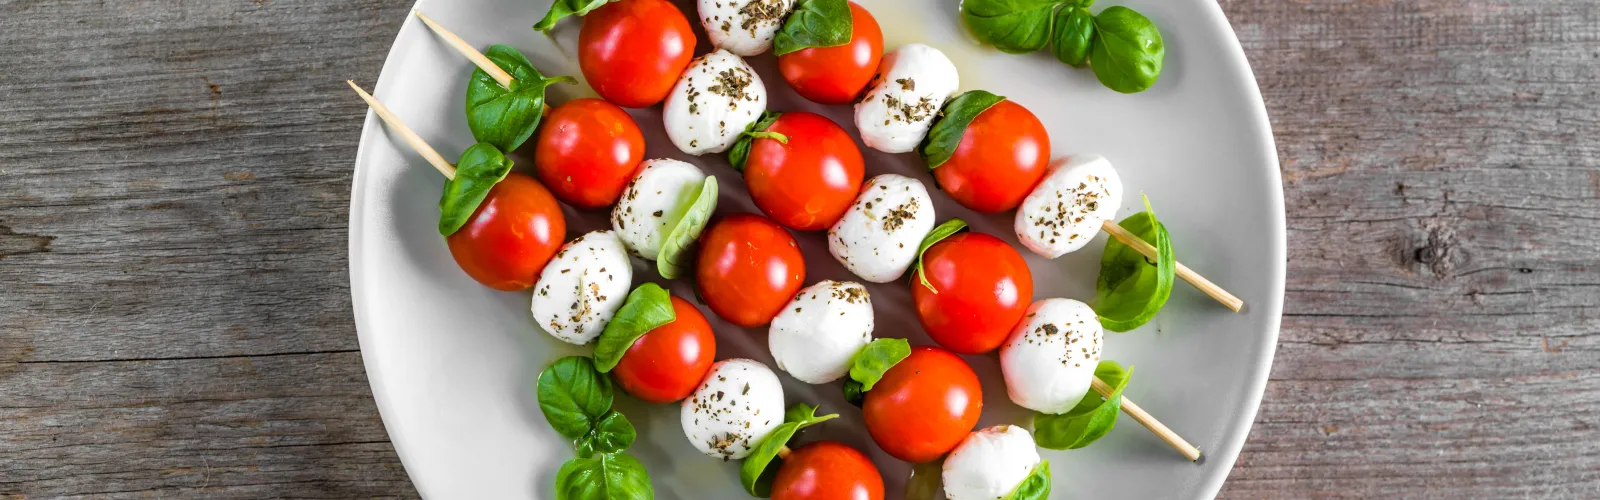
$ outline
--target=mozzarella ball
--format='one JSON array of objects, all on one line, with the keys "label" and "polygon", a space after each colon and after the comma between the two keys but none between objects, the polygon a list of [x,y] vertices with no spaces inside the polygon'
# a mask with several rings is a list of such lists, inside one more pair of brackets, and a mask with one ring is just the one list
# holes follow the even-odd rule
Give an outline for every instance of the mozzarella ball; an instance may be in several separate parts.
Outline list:
[{"label": "mozzarella ball", "polygon": [[951,500],[996,500],[1007,496],[1028,477],[1041,460],[1031,435],[1027,430],[1017,426],[1001,425],[976,431],[968,435],[947,457],[942,467],[942,477],[947,498]]},{"label": "mozzarella ball", "polygon": [[883,283],[899,279],[915,261],[920,242],[936,225],[933,203],[924,185],[916,179],[896,174],[883,174],[872,178],[863,187],[855,202],[829,231],[828,237],[830,253],[855,275],[869,282]]},{"label": "mozzarella ball", "polygon": [[772,321],[768,339],[770,349],[778,367],[797,379],[810,384],[823,384],[838,380],[848,372],[854,355],[871,342],[874,328],[874,315],[867,289],[859,283],[826,280],[802,290]]},{"label": "mozzarella ball", "polygon": [[771,48],[776,34],[793,8],[793,0],[698,0],[698,10],[701,22],[713,46],[740,56],[749,57],[763,53]]},{"label": "mozzarella ball", "polygon": [[959,75],[953,63],[939,50],[923,44],[907,44],[883,56],[878,72],[864,97],[855,107],[855,121],[864,144],[885,153],[902,153],[914,151],[931,127],[945,101],[954,95],[959,87]]},{"label": "mozzarella ball", "polygon": [[757,121],[766,108],[766,92],[760,78],[743,59],[725,50],[717,50],[694,60],[679,78],[663,109],[664,125],[669,139],[683,152],[693,155],[724,152],[731,147],[748,126]]},{"label": "mozzarella ball", "polygon": [[1000,350],[1000,361],[1009,397],[1017,405],[1043,413],[1060,414],[1072,409],[1090,390],[1096,366],[1100,359],[1103,330],[1094,311],[1085,303],[1070,299],[1052,298],[1033,303]]},{"label": "mozzarella ball", "polygon": [[1045,178],[1024,200],[1017,210],[1014,227],[1021,243],[1036,254],[1049,258],[1055,258],[1082,248],[1090,242],[1101,229],[1103,222],[1114,218],[1122,202],[1123,188],[1118,175],[1108,160],[1098,155],[1075,155],[1056,160]]},{"label": "mozzarella ball", "polygon": [[646,260],[655,260],[667,235],[688,208],[688,203],[700,193],[707,175],[695,165],[672,159],[654,159],[645,161],[612,210],[611,219],[612,227],[629,252]]},{"label": "mozzarella ball", "polygon": [[726,460],[745,458],[774,429],[783,423],[785,410],[783,391],[777,376],[764,364],[748,359],[730,359],[715,363],[700,386],[681,405],[681,423],[688,440],[703,453]]},{"label": "mozzarella ball", "polygon": [[595,231],[579,237],[563,246],[543,270],[536,284],[531,302],[531,311],[538,325],[556,338],[577,345],[587,344],[598,336],[623,304],[631,288],[632,268],[622,243],[612,231]]}]

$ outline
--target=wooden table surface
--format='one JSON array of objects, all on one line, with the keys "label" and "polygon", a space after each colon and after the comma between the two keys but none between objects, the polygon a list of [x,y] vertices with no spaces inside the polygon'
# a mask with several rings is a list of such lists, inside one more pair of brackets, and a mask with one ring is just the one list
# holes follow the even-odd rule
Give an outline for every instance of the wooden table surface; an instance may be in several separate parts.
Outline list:
[{"label": "wooden table surface", "polygon": [[[349,305],[346,252],[350,172],[364,109],[341,80],[373,81],[410,2],[369,0],[0,0],[0,498],[107,497],[411,497],[416,495],[385,434],[364,375]],[[1226,0],[1222,3],[1256,73],[1276,135],[1289,214],[1289,279],[1281,339],[1271,379],[1247,444],[1222,497],[1600,498],[1600,40],[1600,3],[1586,0]]]}]

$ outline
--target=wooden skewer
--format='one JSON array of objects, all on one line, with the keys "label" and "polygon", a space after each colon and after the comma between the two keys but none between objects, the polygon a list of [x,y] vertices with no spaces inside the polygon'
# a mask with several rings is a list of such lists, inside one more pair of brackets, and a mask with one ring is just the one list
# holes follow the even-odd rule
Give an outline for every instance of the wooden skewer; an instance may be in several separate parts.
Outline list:
[{"label": "wooden skewer", "polygon": [[458,36],[438,24],[419,10],[414,10],[415,15],[449,45],[460,53],[493,78],[502,86],[509,89],[513,80],[513,76],[501,68],[472,46]]},{"label": "wooden skewer", "polygon": [[[1185,457],[1191,461],[1198,461],[1202,455],[1201,451],[1169,428],[1160,422],[1124,395],[1121,402],[1121,410],[1155,434]],[[1092,380],[1092,389],[1103,397],[1110,397],[1113,391],[1112,387],[1097,377]]]},{"label": "wooden skewer", "polygon": [[448,179],[454,179],[456,172],[456,167],[443,157],[380,102],[358,86],[352,81],[346,81],[376,113],[387,124],[394,129],[414,149]]},{"label": "wooden skewer", "polygon": [[[1195,272],[1180,262],[1176,266],[1176,275],[1235,312],[1239,312],[1245,304],[1242,300]],[[1108,220],[1103,222],[1102,229],[1120,242],[1132,248],[1152,260],[1158,259],[1158,249],[1129,232],[1113,221]]]}]

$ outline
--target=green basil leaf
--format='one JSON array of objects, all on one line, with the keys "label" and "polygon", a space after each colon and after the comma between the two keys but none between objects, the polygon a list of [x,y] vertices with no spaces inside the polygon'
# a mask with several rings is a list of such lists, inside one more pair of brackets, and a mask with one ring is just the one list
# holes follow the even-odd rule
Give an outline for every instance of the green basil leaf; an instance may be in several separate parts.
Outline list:
[{"label": "green basil leaf", "polygon": [[467,223],[494,185],[505,178],[512,169],[514,163],[493,145],[479,142],[465,150],[456,165],[457,170],[454,178],[446,182],[439,203],[440,216],[438,228],[441,235],[450,236]]},{"label": "green basil leaf", "polygon": [[774,50],[776,57],[808,48],[841,46],[851,41],[853,30],[853,20],[848,0],[800,0],[774,38]]},{"label": "green basil leaf", "polygon": [[562,465],[558,471],[555,486],[557,500],[653,500],[654,494],[648,472],[638,460],[623,452],[570,460]]},{"label": "green basil leaf", "polygon": [[929,169],[937,168],[950,159],[957,149],[968,127],[981,114],[1006,98],[981,90],[973,90],[962,94],[949,101],[944,107],[939,118],[925,137],[919,151]]},{"label": "green basil leaf", "polygon": [[647,282],[637,287],[630,293],[621,307],[607,324],[598,339],[594,353],[594,363],[597,370],[602,373],[610,372],[619,362],[621,358],[636,341],[651,330],[674,321],[675,316],[670,293],[654,283]]},{"label": "green basil leaf", "polygon": [[1094,38],[1094,16],[1084,7],[1066,7],[1057,12],[1052,35],[1052,50],[1058,60],[1075,67],[1081,67],[1087,64]]},{"label": "green basil leaf", "polygon": [[1101,438],[1114,427],[1121,407],[1121,395],[1131,376],[1131,367],[1125,370],[1114,361],[1105,360],[1096,365],[1095,376],[1113,388],[1110,398],[1103,398],[1096,392],[1091,390],[1074,408],[1063,414],[1056,415],[1052,414],[1036,413],[1034,417],[1034,437],[1037,445],[1043,448],[1061,450],[1082,448]]},{"label": "green basil leaf", "polygon": [[612,0],[555,0],[543,18],[534,25],[532,29],[548,34],[555,24],[564,18],[573,15],[582,16],[610,2]]},{"label": "green basil leaf", "polygon": [[927,281],[923,267],[923,255],[930,247],[967,227],[967,222],[957,218],[945,222],[936,227],[923,239],[918,248],[914,273],[923,285],[936,294],[939,292]]},{"label": "green basil leaf", "polygon": [[614,396],[611,380],[596,370],[590,358],[581,356],[569,356],[560,359],[546,368],[539,376],[537,383],[537,398],[542,412],[553,428],[561,435],[571,440],[578,440],[594,429],[596,423],[610,411]]},{"label": "green basil leaf", "polygon": [[731,165],[737,170],[743,172],[754,140],[760,138],[771,138],[787,143],[787,138],[780,134],[773,133],[767,134],[762,134],[776,122],[782,113],[773,111],[764,111],[758,120],[752,124],[742,133],[740,138],[729,148],[728,155]]},{"label": "green basil leaf", "polygon": [[717,180],[715,176],[707,176],[698,195],[691,200],[679,220],[672,224],[657,256],[657,269],[662,278],[673,279],[686,274],[690,266],[688,261],[693,256],[689,249],[699,237],[716,208],[719,194]]},{"label": "green basil leaf", "polygon": [[1175,276],[1176,260],[1169,234],[1164,226],[1156,218],[1145,198],[1146,211],[1132,216],[1118,224],[1144,241],[1152,243],[1158,250],[1158,261],[1152,264],[1138,251],[1111,238],[1107,243],[1102,256],[1101,270],[1096,282],[1096,300],[1095,309],[1101,323],[1108,330],[1119,332],[1129,331],[1149,321],[1159,312],[1170,296]]},{"label": "green basil leaf", "polygon": [[980,41],[1010,53],[1027,53],[1042,49],[1049,40],[1054,9],[1065,2],[1061,0],[966,0],[961,3],[961,15],[970,32]]},{"label": "green basil leaf", "polygon": [[854,380],[847,379],[843,384],[842,389],[846,402],[859,408],[863,405],[866,392],[862,383]]},{"label": "green basil leaf", "polygon": [[572,78],[564,76],[544,78],[526,57],[513,47],[497,43],[484,54],[498,66],[514,76],[509,88],[503,87],[492,77],[481,69],[475,69],[468,83],[466,98],[467,123],[476,141],[493,144],[505,152],[514,151],[531,136],[542,118],[546,87],[557,82],[575,82]]},{"label": "green basil leaf", "polygon": [[1090,64],[1097,78],[1105,86],[1121,93],[1135,93],[1148,89],[1158,78],[1164,62],[1164,47],[1160,33],[1153,23],[1140,13],[1122,6],[1114,6],[1103,10],[1095,17],[1094,24],[1095,39],[1091,53]]},{"label": "green basil leaf", "polygon": [[799,430],[838,417],[837,413],[817,417],[815,413],[818,407],[801,403],[793,406],[786,411],[785,421],[760,441],[754,450],[740,466],[740,480],[746,491],[755,497],[769,498],[772,483],[781,462],[778,458],[779,453]]},{"label": "green basil leaf", "polygon": [[870,391],[888,370],[910,355],[911,351],[909,343],[906,339],[894,338],[882,338],[874,340],[855,354],[851,362],[849,373],[850,379],[860,383],[862,392]]},{"label": "green basil leaf", "polygon": [[621,413],[613,410],[609,412],[597,422],[591,431],[578,440],[576,447],[576,451],[579,457],[588,458],[600,454],[622,452],[632,445],[636,438],[636,430],[629,420]]},{"label": "green basil leaf", "polygon": [[1007,496],[1005,500],[1047,500],[1051,491],[1051,479],[1050,466],[1048,460],[1042,460],[1026,478]]}]

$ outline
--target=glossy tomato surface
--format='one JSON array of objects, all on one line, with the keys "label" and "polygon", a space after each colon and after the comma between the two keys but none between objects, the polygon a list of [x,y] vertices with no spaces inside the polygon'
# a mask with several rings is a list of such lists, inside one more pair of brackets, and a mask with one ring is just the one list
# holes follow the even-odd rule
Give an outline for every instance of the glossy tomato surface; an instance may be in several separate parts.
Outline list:
[{"label": "glossy tomato surface", "polygon": [[708,306],[719,316],[741,327],[754,327],[768,324],[800,289],[805,277],[804,261],[796,242],[785,229],[767,218],[752,214],[731,214],[715,222],[701,236],[696,272],[696,287]]},{"label": "glossy tomato surface", "polygon": [[930,462],[943,456],[960,443],[976,425],[982,411],[982,392],[978,377],[963,359],[948,350],[930,346],[913,347],[911,355],[890,369],[865,397],[862,410],[867,430],[874,440],[884,451],[897,458],[912,463]]},{"label": "glossy tomato surface", "polygon": [[774,500],[882,500],[884,496],[884,486],[881,474],[869,458],[854,448],[836,441],[820,441],[794,449],[789,456],[783,460],[774,480],[770,498]]},{"label": "glossy tomato surface", "polygon": [[923,268],[932,291],[917,279],[911,279],[912,293],[920,321],[930,337],[944,347],[963,354],[979,354],[994,350],[1007,338],[1011,330],[1021,319],[1032,300],[1034,286],[1030,271],[1020,254],[1008,244],[989,234],[967,232],[952,236],[930,247],[923,256]]},{"label": "glossy tomato surface", "polygon": [[482,284],[498,290],[513,291],[526,289],[534,285],[542,270],[565,241],[566,225],[560,206],[550,192],[533,177],[513,172],[492,188],[466,224],[446,239],[451,254],[463,271]]},{"label": "glossy tomato surface", "polygon": [[671,300],[675,316],[674,321],[656,328],[642,336],[627,350],[611,373],[625,392],[641,400],[656,404],[670,403],[685,398],[700,384],[714,362],[716,347],[713,331],[703,314],[693,305],[681,298],[672,295]]},{"label": "glossy tomato surface", "polygon": [[584,16],[579,36],[578,52],[580,68],[587,82],[602,98],[624,107],[635,108],[646,107],[660,102],[669,94],[677,79],[690,62],[697,41],[688,21],[678,8],[666,0],[621,0],[604,5]]},{"label": "glossy tomato surface", "polygon": [[1004,100],[992,106],[977,116],[966,130],[952,158],[932,171],[940,187],[962,205],[980,212],[996,213],[1015,209],[1042,179],[1050,162],[1050,144],[1047,131],[1035,115],[1022,106],[1010,100]]},{"label": "glossy tomato surface", "polygon": [[779,56],[778,61],[780,72],[798,94],[812,101],[824,104],[847,104],[858,96],[876,73],[884,50],[882,31],[876,20],[866,9],[851,1],[852,35],[850,42],[840,46],[808,48]]},{"label": "glossy tomato surface", "polygon": [[540,179],[559,200],[580,209],[598,209],[614,204],[634,174],[644,155],[645,143],[640,128],[622,108],[601,99],[585,98],[570,101],[551,110],[539,128],[534,159],[535,169]]},{"label": "glossy tomato surface", "polygon": [[744,173],[748,188],[754,202],[767,216],[782,225],[799,231],[815,231],[829,228],[841,217],[854,201],[862,184],[864,173],[863,157],[854,140],[840,127],[826,117],[808,112],[790,112],[782,114],[766,131],[783,135],[787,142],[769,138],[758,138],[752,142]]}]

